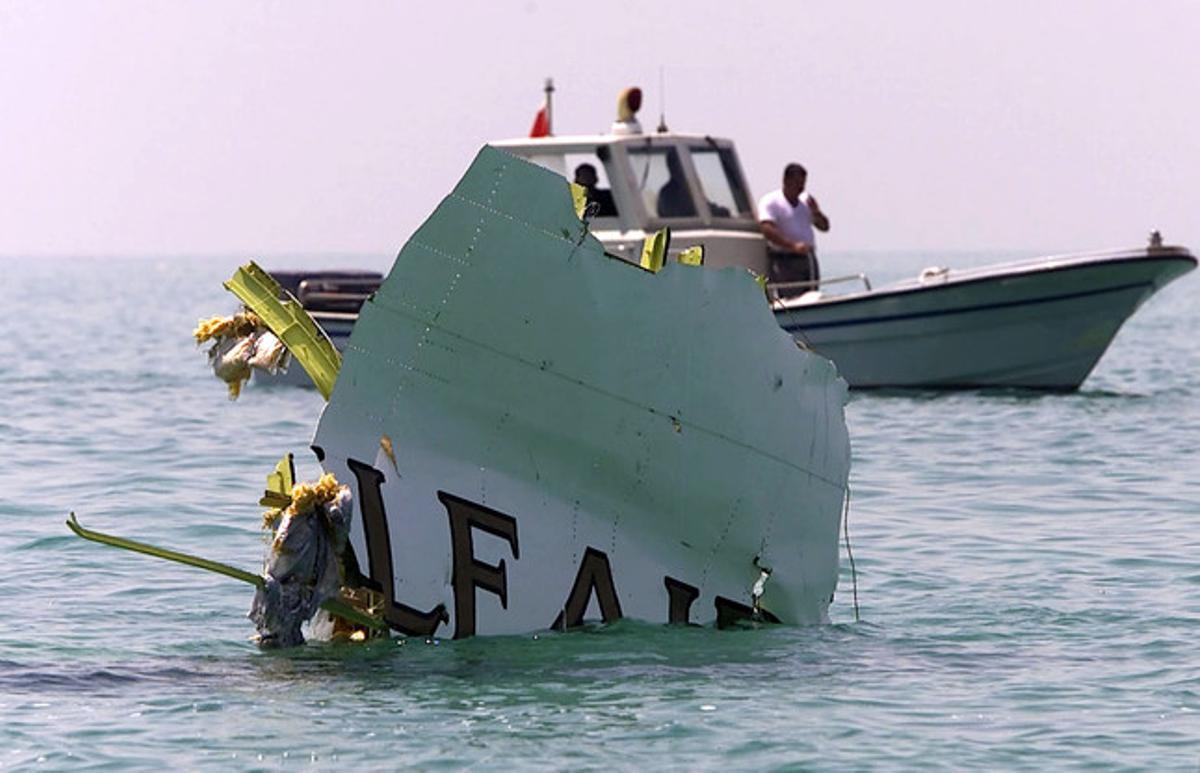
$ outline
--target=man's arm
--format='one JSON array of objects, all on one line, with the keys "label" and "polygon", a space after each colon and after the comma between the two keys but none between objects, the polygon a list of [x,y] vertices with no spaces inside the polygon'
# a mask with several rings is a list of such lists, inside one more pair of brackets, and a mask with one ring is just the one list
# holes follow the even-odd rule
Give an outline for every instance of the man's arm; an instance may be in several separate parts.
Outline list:
[{"label": "man's arm", "polygon": [[783,235],[772,220],[762,220],[759,224],[761,232],[769,244],[774,246],[779,251],[806,254],[811,250],[811,246],[801,241],[792,242]]},{"label": "man's arm", "polygon": [[830,228],[830,223],[828,218],[820,208],[815,198],[809,195],[808,200],[808,204],[810,211],[812,223],[815,228],[822,232],[828,232]]}]

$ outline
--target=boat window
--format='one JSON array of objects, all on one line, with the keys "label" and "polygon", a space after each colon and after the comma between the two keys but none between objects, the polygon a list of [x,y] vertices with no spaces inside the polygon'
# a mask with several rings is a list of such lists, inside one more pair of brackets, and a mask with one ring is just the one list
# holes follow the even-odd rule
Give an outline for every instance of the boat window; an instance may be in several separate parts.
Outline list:
[{"label": "boat window", "polygon": [[699,177],[704,196],[711,215],[715,217],[735,218],[752,216],[748,195],[742,183],[733,154],[729,149],[708,146],[691,148],[692,160]]},{"label": "boat window", "polygon": [[612,192],[606,167],[595,152],[569,152],[565,153],[548,153],[526,156],[527,160],[562,176],[585,187],[589,205],[595,205],[594,218],[616,217],[618,212]]},{"label": "boat window", "polygon": [[697,211],[683,170],[678,150],[668,147],[629,147],[628,152],[633,170],[633,181],[644,201],[647,212],[651,217],[667,218],[696,217]]}]

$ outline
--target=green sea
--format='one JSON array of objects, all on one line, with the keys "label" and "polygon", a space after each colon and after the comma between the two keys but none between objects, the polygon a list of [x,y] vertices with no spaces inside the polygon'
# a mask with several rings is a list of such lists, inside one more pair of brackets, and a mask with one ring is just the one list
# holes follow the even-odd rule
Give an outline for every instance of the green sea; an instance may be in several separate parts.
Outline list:
[{"label": "green sea", "polygon": [[[108,257],[33,259],[0,258],[6,289],[0,328],[0,769],[666,769],[670,770],[1075,769],[1198,769],[1200,758],[1200,311],[1196,273],[1168,287],[1130,320],[1081,391],[1066,395],[1006,390],[854,392],[846,411],[853,447],[849,528],[857,578],[845,554],[831,625],[720,631],[625,622],[570,632],[455,641],[394,638],[361,646],[318,643],[287,651],[261,652],[250,640],[250,587],[229,579],[84,542],[63,526],[71,510],[84,525],[257,570],[264,549],[257,502],[266,475],[283,452],[296,451],[300,479],[319,472],[308,447],[323,401],[314,389],[253,385],[231,403],[189,335],[199,317],[231,312],[235,302],[220,285],[247,256],[163,259]],[[932,264],[959,266],[1015,257],[1011,254],[830,254],[822,257],[827,275],[867,269],[877,285]],[[263,260],[267,267],[389,267],[390,258]]]}]

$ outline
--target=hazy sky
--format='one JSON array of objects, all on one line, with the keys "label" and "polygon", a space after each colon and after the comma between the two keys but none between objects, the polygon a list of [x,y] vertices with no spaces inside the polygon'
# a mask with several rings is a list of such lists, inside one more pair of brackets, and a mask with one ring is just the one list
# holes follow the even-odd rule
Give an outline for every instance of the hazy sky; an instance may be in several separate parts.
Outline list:
[{"label": "hazy sky", "polygon": [[756,196],[777,185],[781,166],[794,158],[810,167],[810,186],[834,221],[822,250],[873,248],[1081,250],[1141,244],[1152,227],[1172,242],[1200,248],[1200,107],[1200,2],[964,2],[547,2],[337,3],[289,2],[19,2],[0,0],[0,255],[219,253],[258,256],[327,253],[391,256],[458,179],[482,143],[527,133],[547,75],[556,80],[555,133],[594,133],[608,129],[620,88],[640,84],[646,93],[643,122],[654,126],[660,102],[659,71],[666,75],[666,119],[673,129],[733,137]]}]

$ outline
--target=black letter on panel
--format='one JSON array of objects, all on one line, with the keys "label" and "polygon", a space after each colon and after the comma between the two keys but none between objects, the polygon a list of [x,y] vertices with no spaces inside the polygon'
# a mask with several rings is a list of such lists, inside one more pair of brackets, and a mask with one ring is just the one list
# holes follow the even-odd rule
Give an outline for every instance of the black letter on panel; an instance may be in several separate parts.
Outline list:
[{"label": "black letter on panel", "polygon": [[475,588],[481,588],[499,596],[502,608],[507,609],[506,563],[502,558],[498,565],[485,564],[474,557],[472,529],[480,529],[507,541],[511,548],[514,560],[520,560],[516,520],[510,516],[439,490],[437,497],[447,509],[450,525],[453,563],[452,578],[455,600],[455,640],[475,635],[476,625]]},{"label": "black letter on panel", "polygon": [[614,583],[610,564],[606,554],[591,547],[587,547],[579,571],[564,607],[550,627],[559,630],[580,625],[591,597],[594,591],[599,604],[603,621],[607,623],[621,618],[622,614]]},{"label": "black letter on panel", "polygon": [[757,613],[752,607],[724,597],[719,596],[714,599],[714,604],[717,616],[717,628],[722,629],[732,627],[743,621],[774,623],[776,624],[781,621],[773,614],[767,610],[760,607]]},{"label": "black letter on panel", "polygon": [[395,582],[388,522],[381,493],[381,484],[385,480],[383,472],[351,458],[346,462],[358,481],[360,506],[368,555],[370,583],[373,589],[383,593],[385,599],[384,620],[394,629],[408,635],[432,636],[441,622],[449,622],[449,616],[442,603],[426,613],[399,602],[395,597]]},{"label": "black letter on panel", "polygon": [[692,604],[698,597],[700,593],[699,589],[668,576],[664,576],[664,583],[669,596],[668,624],[689,624],[690,608]]}]

